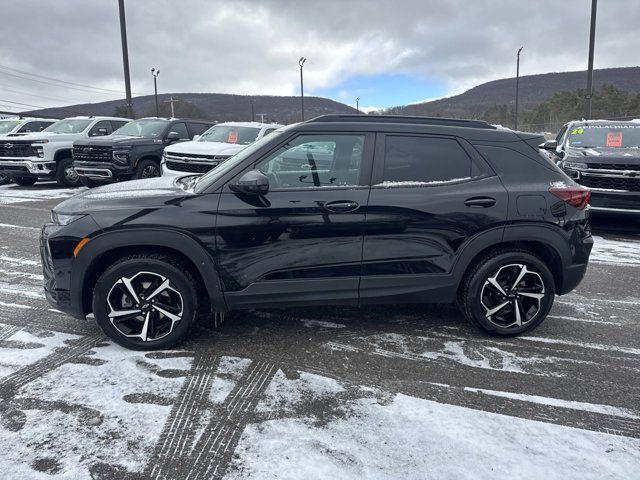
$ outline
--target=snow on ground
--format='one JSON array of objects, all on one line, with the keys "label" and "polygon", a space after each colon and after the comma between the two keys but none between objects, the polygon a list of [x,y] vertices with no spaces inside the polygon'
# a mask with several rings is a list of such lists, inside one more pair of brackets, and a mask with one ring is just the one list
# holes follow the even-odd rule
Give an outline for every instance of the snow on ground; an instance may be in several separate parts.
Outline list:
[{"label": "snow on ground", "polygon": [[606,239],[602,237],[594,235],[594,245],[590,257],[590,262],[599,263],[634,265],[640,265],[640,241],[633,240],[628,238],[621,240]]},{"label": "snow on ground", "polygon": [[[332,419],[326,424],[318,425],[310,418],[283,418],[246,426],[226,479],[349,479],[358,478],[381,479],[479,479],[598,479],[631,479],[636,475],[640,459],[640,440],[595,432],[454,406],[397,394],[389,404],[368,398],[355,400],[345,407],[345,416]],[[325,380],[317,380],[319,392],[324,388]]]}]

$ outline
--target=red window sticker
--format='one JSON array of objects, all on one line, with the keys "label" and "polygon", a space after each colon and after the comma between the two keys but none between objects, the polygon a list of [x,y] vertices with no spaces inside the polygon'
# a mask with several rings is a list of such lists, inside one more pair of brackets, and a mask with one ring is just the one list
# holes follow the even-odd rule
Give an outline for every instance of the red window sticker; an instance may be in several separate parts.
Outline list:
[{"label": "red window sticker", "polygon": [[230,131],[228,135],[227,143],[235,144],[238,140],[238,132],[234,131]]},{"label": "red window sticker", "polygon": [[622,132],[608,132],[606,138],[606,146],[609,147],[621,147],[622,145]]}]

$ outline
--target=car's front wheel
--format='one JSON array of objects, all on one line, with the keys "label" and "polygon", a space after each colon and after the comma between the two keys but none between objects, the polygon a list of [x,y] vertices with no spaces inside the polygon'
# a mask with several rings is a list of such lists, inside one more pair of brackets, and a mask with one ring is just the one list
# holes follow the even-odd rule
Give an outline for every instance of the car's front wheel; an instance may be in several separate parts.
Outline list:
[{"label": "car's front wheel", "polygon": [[9,183],[11,182],[10,178],[6,175],[4,174],[0,174],[0,185],[4,185]]},{"label": "car's front wheel", "polygon": [[546,317],[552,306],[555,295],[555,285],[554,278],[546,264],[538,257],[524,250],[511,250],[509,251],[494,251],[476,264],[466,277],[459,294],[459,305],[465,317],[473,324],[488,333],[501,336],[514,336],[531,330],[539,325]]},{"label": "car's front wheel", "polygon": [[56,178],[57,182],[60,186],[69,187],[75,187],[80,185],[80,178],[73,166],[73,162],[72,158],[64,158],[57,163],[56,170]]},{"label": "car's front wheel", "polygon": [[99,278],[94,289],[93,304],[93,312],[97,322],[106,334],[119,344],[127,348],[139,350],[149,350],[170,348],[184,339],[188,334],[194,322],[198,308],[197,301],[197,285],[188,268],[172,257],[164,254],[145,254],[125,257],[107,269]]},{"label": "car's front wheel", "polygon": [[138,164],[135,171],[135,179],[143,179],[159,177],[161,176],[160,168],[158,163],[152,160],[148,159],[142,159]]}]

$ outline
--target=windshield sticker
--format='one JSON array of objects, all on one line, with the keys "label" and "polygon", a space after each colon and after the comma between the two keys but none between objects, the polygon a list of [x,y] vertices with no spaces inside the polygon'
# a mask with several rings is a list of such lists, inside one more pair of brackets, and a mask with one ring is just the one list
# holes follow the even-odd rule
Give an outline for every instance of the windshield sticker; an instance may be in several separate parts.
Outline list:
[{"label": "windshield sticker", "polygon": [[621,147],[622,145],[622,132],[608,132],[606,138],[606,146],[609,147]]},{"label": "windshield sticker", "polygon": [[582,134],[584,133],[584,129],[581,127],[579,128],[574,128],[570,131],[570,135],[577,135]]},{"label": "windshield sticker", "polygon": [[227,143],[235,144],[238,140],[238,132],[234,131],[230,131],[228,134],[227,141]]}]

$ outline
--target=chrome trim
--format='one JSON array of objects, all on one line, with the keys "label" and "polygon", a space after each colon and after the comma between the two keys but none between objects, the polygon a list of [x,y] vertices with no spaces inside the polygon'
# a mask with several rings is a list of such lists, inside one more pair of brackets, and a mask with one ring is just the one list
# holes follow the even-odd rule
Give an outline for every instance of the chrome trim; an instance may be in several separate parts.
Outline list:
[{"label": "chrome trim", "polygon": [[97,178],[112,178],[113,174],[109,169],[88,168],[82,167],[74,167],[77,173],[82,176]]},{"label": "chrome trim", "polygon": [[569,169],[580,172],[584,176],[594,177],[615,178],[633,179],[635,178],[640,179],[640,170],[618,170],[596,169],[587,169],[585,170]]},{"label": "chrome trim", "polygon": [[595,211],[603,212],[618,213],[629,213],[640,214],[640,210],[632,209],[611,208],[605,207],[596,207],[590,206],[590,210]]},{"label": "chrome trim", "polygon": [[[13,167],[25,167],[28,169],[29,173],[41,175],[45,175],[51,173],[53,170],[45,165],[53,163],[50,161],[42,160],[38,161],[24,160],[8,160],[0,159],[0,165],[4,166]],[[38,169],[38,165],[43,165],[42,169]]]}]

